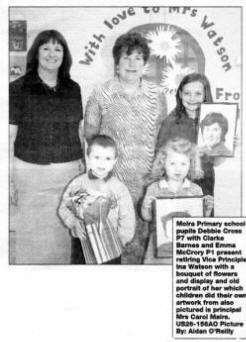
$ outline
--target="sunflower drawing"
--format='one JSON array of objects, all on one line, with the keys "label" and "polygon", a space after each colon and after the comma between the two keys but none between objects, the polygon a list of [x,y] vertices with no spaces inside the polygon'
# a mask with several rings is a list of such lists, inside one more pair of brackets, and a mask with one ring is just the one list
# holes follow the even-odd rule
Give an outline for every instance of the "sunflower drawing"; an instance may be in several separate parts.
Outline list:
[{"label": "sunflower drawing", "polygon": [[181,51],[181,42],[180,38],[176,35],[177,33],[175,30],[168,25],[165,27],[164,25],[158,27],[153,31],[151,31],[146,34],[146,38],[149,42],[149,44],[151,51],[151,55],[153,55],[160,58],[160,59],[164,58],[166,59],[166,63],[170,63],[170,64],[174,63],[177,56]]},{"label": "sunflower drawing", "polygon": [[175,64],[171,67],[169,66],[165,68],[162,72],[162,77],[160,85],[165,93],[176,93],[176,91],[183,77],[195,71],[193,68],[189,67],[184,67],[183,68],[181,64]]}]

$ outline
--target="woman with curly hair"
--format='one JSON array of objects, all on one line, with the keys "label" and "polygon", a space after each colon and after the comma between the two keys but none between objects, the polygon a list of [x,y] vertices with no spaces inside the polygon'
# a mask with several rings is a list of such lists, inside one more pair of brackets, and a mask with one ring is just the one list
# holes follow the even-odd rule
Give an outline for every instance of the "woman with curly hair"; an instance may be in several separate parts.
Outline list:
[{"label": "woman with curly hair", "polygon": [[119,151],[119,156],[115,169],[115,173],[121,181],[126,184],[136,204],[139,200],[143,193],[144,184],[143,179],[149,172],[151,168],[155,150],[156,140],[161,124],[166,116],[166,106],[165,99],[158,89],[156,85],[147,81],[142,78],[144,67],[149,57],[150,51],[146,39],[136,32],[130,32],[119,37],[116,41],[113,48],[113,54],[115,65],[115,78],[106,82],[103,86],[97,87],[92,93],[86,106],[85,115],[85,136],[88,141],[95,135],[99,133],[108,135],[115,140]]},{"label": "woman with curly hair", "polygon": [[[151,170],[154,157],[157,136],[162,122],[166,116],[166,103],[165,98],[156,85],[143,79],[144,66],[148,60],[150,52],[146,39],[137,32],[130,32],[120,36],[116,41],[113,48],[113,52],[115,72],[115,77],[95,89],[92,93],[86,106],[85,115],[85,136],[88,141],[97,134],[105,134],[114,139],[117,145],[118,153],[118,159],[114,169],[114,173],[128,188],[132,197],[137,211],[140,199],[142,199],[146,184],[145,179]],[[137,263],[141,262],[142,247],[143,243],[138,241],[142,237],[135,236],[135,243],[132,254],[136,254],[136,257],[128,258],[127,263]],[[143,223],[138,219],[136,234],[144,235]]]}]

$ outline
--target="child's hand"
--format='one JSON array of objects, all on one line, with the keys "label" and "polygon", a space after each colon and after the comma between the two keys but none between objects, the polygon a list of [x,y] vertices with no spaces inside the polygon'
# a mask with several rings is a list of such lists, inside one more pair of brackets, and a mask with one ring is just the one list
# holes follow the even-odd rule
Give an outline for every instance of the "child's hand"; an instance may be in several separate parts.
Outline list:
[{"label": "child's hand", "polygon": [[207,217],[209,217],[213,208],[214,208],[214,197],[210,195],[206,195],[205,197],[204,195],[204,199],[205,215]]},{"label": "child's hand", "polygon": [[227,158],[223,157],[214,157],[213,160],[213,165],[216,167],[224,163],[225,162]]},{"label": "child's hand", "polygon": [[83,215],[83,210],[82,206],[81,206],[77,204],[71,199],[67,202],[67,206],[71,211],[76,218],[80,219],[80,220],[84,218]]},{"label": "child's hand", "polygon": [[148,208],[152,208],[153,200],[154,202],[155,198],[154,196],[147,196],[144,201],[144,206]]},{"label": "child's hand", "polygon": [[201,157],[205,154],[207,154],[207,147],[203,146],[199,146],[198,148],[197,146],[197,152],[198,150],[199,157]]},{"label": "child's hand", "polygon": [[155,198],[154,196],[146,196],[144,199],[141,210],[142,218],[146,221],[151,221],[152,219],[152,205]]},{"label": "child's hand", "polygon": [[236,149],[240,144],[240,139],[238,135],[236,134],[233,139],[233,148]]},{"label": "child's hand", "polygon": [[86,230],[84,224],[81,220],[77,220],[77,221],[73,229],[72,228],[72,233],[73,237],[79,238],[81,240],[85,240],[87,237]]},{"label": "child's hand", "polygon": [[66,202],[66,205],[69,210],[71,210],[74,215],[77,216],[77,210],[75,204],[73,200],[69,198]]}]

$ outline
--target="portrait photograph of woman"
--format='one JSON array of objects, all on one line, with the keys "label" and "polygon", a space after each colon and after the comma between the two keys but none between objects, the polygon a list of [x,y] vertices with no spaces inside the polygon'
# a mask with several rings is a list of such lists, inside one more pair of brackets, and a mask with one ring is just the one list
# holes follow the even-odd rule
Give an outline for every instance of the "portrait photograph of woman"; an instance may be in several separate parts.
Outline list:
[{"label": "portrait photograph of woman", "polygon": [[203,104],[201,107],[201,111],[199,129],[198,144],[201,149],[208,155],[214,157],[233,157],[234,151],[234,145],[235,135],[237,120],[237,104],[233,103],[229,103],[223,104],[218,103],[214,104]]}]

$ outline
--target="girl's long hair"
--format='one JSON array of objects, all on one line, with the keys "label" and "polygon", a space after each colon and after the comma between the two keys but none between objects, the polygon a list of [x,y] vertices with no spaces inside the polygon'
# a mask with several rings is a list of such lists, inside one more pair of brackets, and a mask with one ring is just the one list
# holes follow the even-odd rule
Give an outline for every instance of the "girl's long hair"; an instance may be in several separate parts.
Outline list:
[{"label": "girl's long hair", "polygon": [[182,79],[182,80],[179,85],[176,94],[176,106],[174,110],[175,112],[177,117],[180,118],[184,116],[187,116],[185,108],[183,105],[182,100],[180,97],[180,92],[182,92],[185,85],[193,82],[197,82],[198,81],[202,83],[204,88],[204,99],[203,103],[212,103],[213,101],[210,84],[208,79],[207,78],[204,74],[196,73],[192,73],[187,75]]},{"label": "girl's long hair", "polygon": [[199,179],[203,177],[203,172],[201,166],[201,161],[199,152],[196,145],[188,140],[184,138],[177,137],[167,141],[166,144],[162,146],[158,152],[154,161],[152,169],[148,178],[147,183],[150,184],[161,179],[165,174],[165,163],[167,155],[169,151],[174,151],[178,153],[184,154],[190,158],[190,168],[187,176],[190,180]]}]

